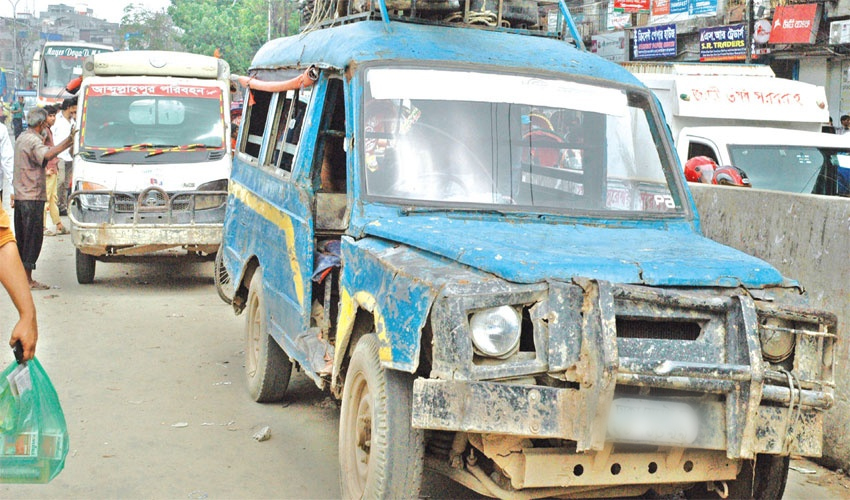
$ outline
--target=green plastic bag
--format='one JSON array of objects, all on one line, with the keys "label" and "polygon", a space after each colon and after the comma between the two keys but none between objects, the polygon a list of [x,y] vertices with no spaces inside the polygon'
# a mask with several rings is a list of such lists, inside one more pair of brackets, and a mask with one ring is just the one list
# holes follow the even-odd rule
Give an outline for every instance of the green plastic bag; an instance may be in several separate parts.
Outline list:
[{"label": "green plastic bag", "polygon": [[0,374],[0,483],[48,483],[63,469],[69,446],[67,427],[57,394],[48,376],[38,361],[34,359],[24,364],[13,363]]}]

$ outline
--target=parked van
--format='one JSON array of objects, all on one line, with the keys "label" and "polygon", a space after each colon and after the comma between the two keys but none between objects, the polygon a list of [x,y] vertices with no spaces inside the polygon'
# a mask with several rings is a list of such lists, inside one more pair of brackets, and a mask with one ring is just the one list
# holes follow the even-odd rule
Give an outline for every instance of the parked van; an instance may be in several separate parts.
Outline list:
[{"label": "parked van", "polygon": [[76,270],[78,283],[91,283],[94,278],[96,260],[113,260],[178,248],[200,256],[214,255],[220,244],[231,161],[229,124],[230,91],[228,63],[220,59],[188,53],[152,51],[126,51],[96,54],[85,61],[76,122],[80,132],[75,141],[70,217],[72,238],[76,249]]},{"label": "parked van", "polygon": [[767,65],[642,62],[621,63],[653,91],[659,100],[682,163],[696,156],[708,156],[719,166],[734,165],[747,173],[753,188],[831,195],[850,195],[850,137],[821,133],[821,127],[830,120],[824,87],[777,77]]},{"label": "parked van", "polygon": [[815,456],[822,452],[823,412],[833,404],[834,315],[806,306],[801,287],[765,262],[704,238],[660,109],[650,90],[623,68],[552,36],[510,28],[477,29],[469,25],[410,22],[366,12],[265,44],[254,57],[246,83],[250,87],[233,164],[216,285],[237,313],[245,313],[245,368],[249,395],[258,402],[279,401],[286,393],[293,365],[341,401],[339,448],[342,498],[417,498],[424,468],[437,471],[484,495],[505,498],[638,496],[650,490],[739,498],[782,498],[790,455]]}]

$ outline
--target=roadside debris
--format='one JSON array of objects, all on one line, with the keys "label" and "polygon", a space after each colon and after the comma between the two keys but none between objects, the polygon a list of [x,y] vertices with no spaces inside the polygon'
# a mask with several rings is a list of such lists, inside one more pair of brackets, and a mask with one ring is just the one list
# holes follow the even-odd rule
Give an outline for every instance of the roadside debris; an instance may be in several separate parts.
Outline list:
[{"label": "roadside debris", "polygon": [[259,442],[265,441],[270,439],[271,435],[270,426],[264,426],[257,431],[252,437]]}]

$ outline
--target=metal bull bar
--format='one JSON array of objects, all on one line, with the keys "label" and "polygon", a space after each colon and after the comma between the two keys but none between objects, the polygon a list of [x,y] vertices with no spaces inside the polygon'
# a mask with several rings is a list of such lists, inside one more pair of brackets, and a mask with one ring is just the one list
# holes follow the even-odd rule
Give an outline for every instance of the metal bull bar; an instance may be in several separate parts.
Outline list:
[{"label": "metal bull bar", "polygon": [[[159,186],[150,186],[137,195],[133,193],[107,190],[75,191],[70,195],[68,216],[73,226],[84,228],[95,228],[103,225],[130,224],[135,226],[145,224],[141,218],[147,214],[164,214],[165,219],[156,223],[169,225],[178,224],[223,223],[223,214],[217,220],[199,221],[197,211],[219,208],[225,204],[227,191],[191,191],[181,192],[170,195]],[[221,203],[215,206],[197,209],[197,199],[202,196],[221,196]],[[105,210],[84,208],[93,204],[86,197],[109,197]],[[132,218],[128,217],[131,212],[117,210],[118,197],[133,201]],[[93,214],[106,216],[94,221],[84,219]],[[187,203],[187,207],[175,210],[177,203]],[[118,220],[119,214],[124,214],[128,220]]]},{"label": "metal bull bar", "polygon": [[[583,434],[576,445],[579,451],[602,449],[605,439],[604,417],[614,398],[616,384],[696,391],[726,395],[725,407],[727,456],[732,459],[751,459],[755,456],[756,427],[760,402],[765,401],[787,404],[790,411],[794,405],[820,409],[830,408],[833,396],[823,392],[803,389],[790,383],[788,387],[764,386],[765,378],[775,379],[778,374],[767,370],[762,358],[758,327],[757,309],[753,299],[745,295],[735,295],[720,303],[689,304],[697,307],[722,309],[733,308],[741,320],[736,335],[728,334],[725,348],[734,362],[724,364],[674,361],[657,361],[620,357],[618,351],[615,306],[615,293],[625,293],[607,282],[583,279],[574,280],[584,291],[582,342],[579,373],[583,374],[581,382],[581,403],[584,408]],[[736,345],[741,335],[746,342]]]}]

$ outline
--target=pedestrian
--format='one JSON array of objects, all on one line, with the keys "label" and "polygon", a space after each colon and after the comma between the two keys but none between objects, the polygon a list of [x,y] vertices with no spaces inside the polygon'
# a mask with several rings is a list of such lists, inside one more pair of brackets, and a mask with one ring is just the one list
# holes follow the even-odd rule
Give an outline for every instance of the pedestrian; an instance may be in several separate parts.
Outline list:
[{"label": "pedestrian", "polygon": [[19,319],[13,328],[9,344],[13,347],[17,342],[21,343],[24,359],[29,360],[34,357],[38,334],[36,311],[28,282],[26,273],[18,252],[15,237],[11,231],[9,216],[0,204],[0,281],[7,292],[18,312]]},{"label": "pedestrian", "polygon": [[[46,180],[46,193],[47,199],[45,207],[46,214],[49,214],[52,222],[55,227],[55,231],[50,229],[47,224],[46,215],[44,223],[44,234],[47,236],[53,236],[57,234],[67,234],[68,232],[63,225],[60,216],[59,209],[57,204],[58,198],[58,186],[59,158],[57,157],[47,161],[45,168]],[[47,113],[46,126],[44,130],[44,144],[51,148],[55,145],[52,129],[56,122],[56,117],[60,107],[53,105],[48,105],[43,108]]]},{"label": "pedestrian", "polygon": [[10,111],[12,115],[12,120],[15,140],[17,139],[23,130],[24,106],[24,96],[19,96],[17,100],[11,106]]},{"label": "pedestrian", "polygon": [[12,187],[13,171],[14,149],[7,128],[4,124],[0,124],[0,203],[3,200],[4,186],[7,182],[9,185],[9,190],[11,194],[15,194]]},{"label": "pedestrian", "polygon": [[[72,177],[72,150],[68,149],[59,154],[58,159],[58,176],[57,180],[58,198],[57,202],[60,215],[67,210],[67,201],[70,190],[70,184]],[[57,115],[55,124],[51,128],[55,142],[61,142],[70,134],[72,127],[72,122],[75,122],[77,107],[77,96],[69,99],[65,99],[60,106],[60,111]]]},{"label": "pedestrian", "polygon": [[840,117],[840,124],[841,126],[837,129],[835,133],[839,135],[842,135],[850,131],[850,115],[845,114]]},{"label": "pedestrian", "polygon": [[46,290],[50,287],[36,281],[31,277],[43,244],[44,207],[47,197],[45,167],[46,162],[54,158],[62,151],[71,147],[73,133],[61,143],[51,148],[44,144],[44,132],[47,125],[47,112],[41,108],[33,108],[28,114],[27,119],[28,129],[16,140],[15,147],[13,186],[15,194],[12,200],[14,211],[14,222],[18,251],[22,261],[30,288],[36,290]]}]

